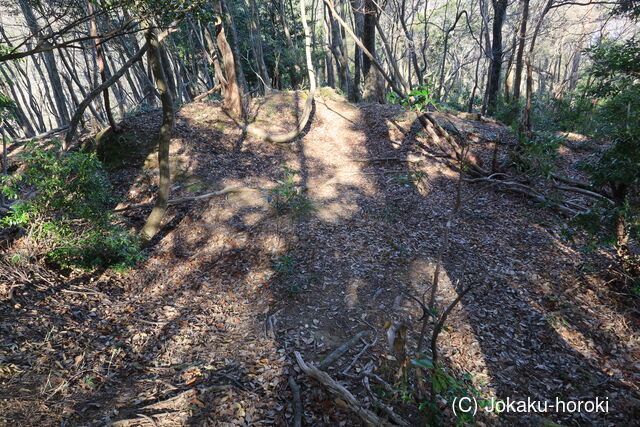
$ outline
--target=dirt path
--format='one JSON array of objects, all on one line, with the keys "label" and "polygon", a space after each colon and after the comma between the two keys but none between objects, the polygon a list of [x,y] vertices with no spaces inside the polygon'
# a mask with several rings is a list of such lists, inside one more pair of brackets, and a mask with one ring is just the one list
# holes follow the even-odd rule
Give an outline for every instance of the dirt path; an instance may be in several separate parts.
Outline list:
[{"label": "dirt path", "polygon": [[[385,158],[413,160],[426,157],[413,143],[417,133],[412,116],[393,106],[353,105],[326,91],[315,106],[309,130],[290,148],[277,147],[243,136],[215,105],[202,103],[183,106],[172,147],[176,197],[231,185],[273,189],[285,163],[299,172],[296,178],[317,210],[303,222],[274,214],[263,192],[249,192],[173,208],[167,225],[142,268],[125,276],[79,277],[47,289],[27,289],[0,306],[0,362],[14,365],[17,371],[0,377],[0,424],[13,425],[100,425],[117,420],[136,419],[136,425],[288,425],[292,418],[291,395],[286,381],[292,373],[301,386],[307,425],[354,425],[352,415],[317,385],[292,369],[290,356],[297,349],[308,362],[317,362],[360,330],[370,330],[367,349],[356,359],[365,342],[355,346],[328,370],[367,404],[372,398],[361,381],[348,378],[367,366],[392,384],[395,366],[386,348],[383,324],[401,316],[413,323],[408,342],[415,349],[419,311],[405,293],[421,294],[431,279],[445,220],[454,200],[456,175],[435,157],[419,163],[394,160],[364,161]],[[457,296],[453,285],[459,281],[474,287],[450,317],[449,330],[440,336],[444,362],[455,375],[469,374],[484,398],[581,399],[610,397],[608,414],[480,415],[479,420],[490,425],[542,425],[546,419],[569,424],[616,424],[639,416],[640,352],[637,319],[595,272],[608,262],[604,254],[584,254],[579,245],[563,238],[563,219],[522,199],[484,187],[464,185],[461,211],[454,221],[450,251],[444,256],[439,299],[448,302]],[[150,156],[148,169],[122,169],[114,179],[130,203],[149,200],[156,179]],[[257,106],[259,123],[294,123],[296,117],[281,107],[291,103],[290,94]],[[129,127],[151,131],[157,126],[157,113],[132,118]],[[394,402],[401,414],[416,423],[423,422],[414,403]],[[489,159],[490,148],[479,144],[475,149],[479,158]],[[490,125],[466,123],[468,127],[490,132]],[[140,223],[145,214],[134,213],[129,220]]]}]

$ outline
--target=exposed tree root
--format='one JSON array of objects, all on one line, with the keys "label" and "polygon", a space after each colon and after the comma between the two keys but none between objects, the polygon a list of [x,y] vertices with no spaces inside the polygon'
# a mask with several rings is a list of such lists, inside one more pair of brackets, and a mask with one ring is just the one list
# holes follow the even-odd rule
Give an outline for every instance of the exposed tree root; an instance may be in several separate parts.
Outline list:
[{"label": "exposed tree root", "polygon": [[248,134],[268,142],[278,143],[282,143],[282,144],[291,142],[299,136],[307,125],[309,121],[313,107],[313,105],[315,94],[315,90],[311,90],[308,96],[302,113],[295,128],[290,131],[282,133],[271,133],[261,128],[254,124],[251,124],[247,126],[241,126]]}]

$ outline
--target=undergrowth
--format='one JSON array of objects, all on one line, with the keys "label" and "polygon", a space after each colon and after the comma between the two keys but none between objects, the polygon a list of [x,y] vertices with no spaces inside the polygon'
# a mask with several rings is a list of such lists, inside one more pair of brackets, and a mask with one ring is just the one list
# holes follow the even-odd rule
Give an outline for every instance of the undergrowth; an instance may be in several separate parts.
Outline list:
[{"label": "undergrowth", "polygon": [[263,192],[270,206],[280,215],[287,214],[291,214],[294,220],[302,220],[308,218],[316,209],[312,202],[299,186],[296,184],[296,176],[299,172],[286,165],[282,165],[283,175],[282,179],[276,180],[276,186]]},{"label": "undergrowth", "polygon": [[532,138],[528,138],[523,133],[519,133],[518,136],[520,143],[517,149],[511,152],[511,159],[518,172],[536,176],[549,177],[555,168],[555,163],[559,156],[558,150],[564,141],[564,137],[548,132],[542,132]]},{"label": "undergrowth", "polygon": [[38,252],[49,262],[63,269],[75,268],[90,269],[101,267],[122,270],[132,266],[143,258],[138,238],[118,223],[118,219],[110,210],[109,206],[113,201],[113,190],[103,166],[95,154],[78,152],[62,152],[58,141],[45,146],[37,146],[33,143],[28,144],[21,159],[25,167],[24,172],[3,178],[0,190],[6,196],[17,201],[7,215],[0,219],[0,226],[17,226],[26,230],[28,238],[34,242]]}]

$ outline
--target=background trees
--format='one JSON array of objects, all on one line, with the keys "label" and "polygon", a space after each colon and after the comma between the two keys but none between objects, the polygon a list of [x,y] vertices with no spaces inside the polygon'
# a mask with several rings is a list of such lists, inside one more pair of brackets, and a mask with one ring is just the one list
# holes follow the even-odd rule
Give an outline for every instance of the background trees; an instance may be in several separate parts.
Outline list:
[{"label": "background trees", "polygon": [[[466,105],[492,115],[501,112],[511,89],[515,101],[531,86],[521,122],[528,130],[534,126],[537,102],[560,98],[577,87],[589,64],[582,51],[605,37],[606,32],[615,28],[614,38],[626,40],[638,32],[629,17],[634,17],[635,3],[622,1],[614,7],[621,12],[608,20],[613,7],[592,1],[578,3],[555,0],[490,1],[359,0],[335,1],[335,14],[320,0],[307,0],[313,60],[320,84],[339,88],[355,101],[372,86],[367,80],[372,62],[338,23],[338,18],[346,21],[369,52],[378,59],[404,90],[427,84],[441,104],[461,108]],[[3,93],[15,101],[16,123],[6,130],[15,136],[27,136],[66,126],[86,95],[120,69],[145,43],[140,17],[130,14],[131,1],[101,2],[20,1],[3,3],[0,62]],[[220,83],[230,108],[241,116],[241,97],[271,88],[283,89],[309,86],[304,70],[304,40],[297,2],[246,0],[240,3],[219,1],[197,3],[185,9],[184,16],[172,30],[161,53],[167,64],[167,84],[177,103],[187,101]],[[110,124],[136,106],[155,104],[149,60],[142,57],[102,92],[103,100],[92,100],[81,117],[83,126]],[[164,6],[156,1],[145,4],[149,14],[158,14]]]}]

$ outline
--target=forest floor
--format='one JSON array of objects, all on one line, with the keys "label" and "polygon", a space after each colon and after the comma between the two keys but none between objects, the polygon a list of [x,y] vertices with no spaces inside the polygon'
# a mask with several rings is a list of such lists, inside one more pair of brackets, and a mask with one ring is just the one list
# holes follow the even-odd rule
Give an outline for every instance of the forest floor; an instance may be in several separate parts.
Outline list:
[{"label": "forest floor", "polygon": [[[258,189],[171,207],[164,227],[140,267],[122,275],[111,272],[81,274],[22,289],[0,303],[0,425],[146,425],[293,425],[293,401],[288,382],[291,375],[301,388],[305,425],[359,425],[345,404],[299,370],[291,355],[299,350],[307,363],[317,363],[361,330],[370,333],[325,370],[367,406],[382,396],[379,384],[360,375],[366,368],[398,389],[396,356],[387,346],[384,324],[402,319],[409,325],[407,350],[415,351],[422,311],[408,295],[423,295],[431,282],[446,220],[455,200],[457,174],[437,157],[428,156],[415,142],[430,146],[412,114],[395,105],[352,104],[323,88],[303,136],[287,147],[266,143],[243,134],[214,101],[189,104],[181,107],[171,148],[173,179],[172,197],[201,194],[234,185]],[[637,306],[607,282],[606,267],[614,261],[608,252],[586,250],[581,240],[567,236],[565,218],[518,195],[477,183],[462,183],[461,209],[452,222],[449,250],[443,255],[438,301],[445,303],[457,298],[457,283],[473,287],[451,314],[439,339],[442,362],[456,378],[470,373],[467,382],[482,398],[554,400],[609,398],[609,413],[477,414],[479,425],[617,425],[640,419],[640,325]],[[111,154],[112,180],[127,204],[152,201],[158,181],[151,141],[161,121],[160,112],[147,112],[125,119],[122,149],[134,153],[125,163],[117,150]],[[299,173],[294,177],[315,208],[305,219],[276,214],[268,202],[269,190],[279,185],[285,164]],[[274,131],[292,128],[304,101],[292,93],[278,93],[253,105],[257,123]],[[487,141],[504,128],[494,122],[472,122],[441,113],[474,142],[471,150],[480,163],[491,164],[493,145]],[[594,144],[570,134],[561,148],[556,170],[580,179],[576,163],[594,153]],[[387,402],[414,425],[425,425],[425,417],[412,396]],[[140,228],[148,211],[140,210],[125,214],[131,225]],[[456,421],[448,404],[442,403],[445,425]],[[509,154],[502,148],[497,160],[506,162]]]}]

